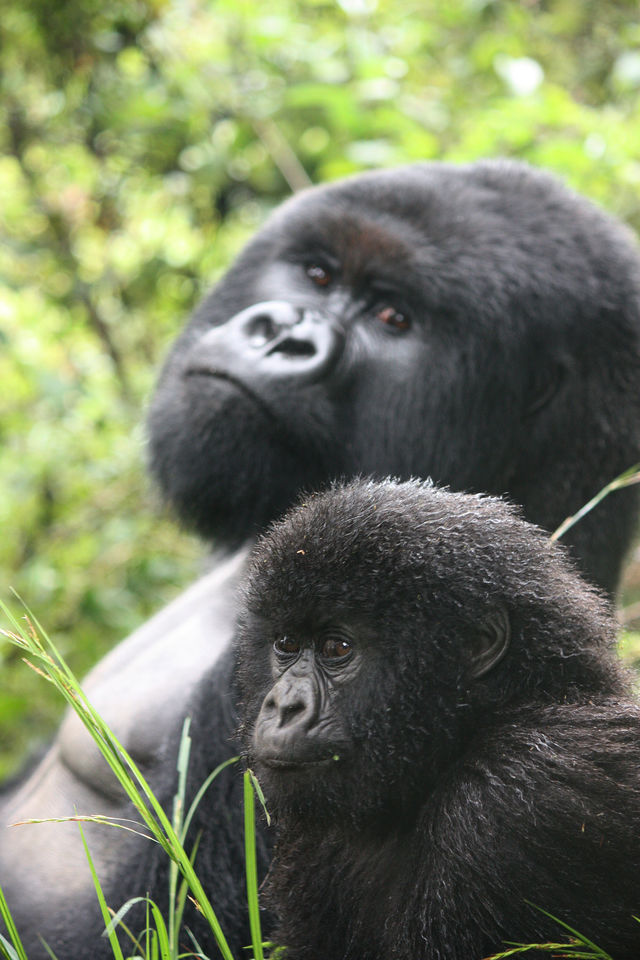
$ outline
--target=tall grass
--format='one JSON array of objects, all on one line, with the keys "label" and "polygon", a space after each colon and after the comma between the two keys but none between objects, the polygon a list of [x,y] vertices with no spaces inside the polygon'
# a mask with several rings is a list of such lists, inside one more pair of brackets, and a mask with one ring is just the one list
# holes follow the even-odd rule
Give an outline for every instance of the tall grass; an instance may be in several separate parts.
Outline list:
[{"label": "tall grass", "polygon": [[[114,959],[125,960],[118,936],[118,929],[130,938],[137,953],[144,960],[179,960],[178,941],[182,928],[183,913],[187,895],[191,897],[207,921],[224,960],[234,960],[214,909],[199,879],[195,867],[198,839],[189,853],[185,846],[194,814],[205,793],[222,770],[239,759],[233,756],[217,767],[207,778],[185,812],[186,781],[191,748],[190,719],[185,719],[177,759],[178,782],[171,819],[160,804],[134,760],[90,703],[77,680],[43,627],[29,611],[22,620],[18,620],[6,604],[0,602],[0,609],[11,628],[0,633],[22,650],[25,662],[48,682],[52,683],[77,714],[96,744],[139,816],[140,821],[115,821],[99,816],[87,816],[80,813],[58,819],[78,822]],[[114,914],[108,907],[82,831],[82,822],[98,823],[113,828],[131,830],[159,843],[170,860],[168,918],[164,918],[156,904],[148,898],[138,897],[129,900]],[[253,956],[256,960],[264,960],[260,925],[255,840],[255,808],[256,782],[251,771],[246,770],[244,777],[246,881]],[[0,889],[0,913],[6,925],[9,939],[0,935],[0,952],[9,960],[27,960],[17,929],[10,916],[6,901]],[[132,906],[141,902],[147,903],[147,928],[141,937],[135,937],[126,927],[125,918]],[[193,938],[194,956],[206,956]],[[262,794],[258,791],[259,802],[265,803]],[[23,823],[48,822],[40,820],[30,820]]]}]

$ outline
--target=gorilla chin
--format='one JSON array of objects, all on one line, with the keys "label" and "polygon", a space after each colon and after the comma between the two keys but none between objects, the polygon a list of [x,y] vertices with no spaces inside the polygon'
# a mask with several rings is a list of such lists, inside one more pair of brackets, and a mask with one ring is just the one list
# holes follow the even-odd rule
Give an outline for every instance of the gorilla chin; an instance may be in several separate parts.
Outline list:
[{"label": "gorilla chin", "polygon": [[[151,441],[149,451],[153,470],[179,516],[188,527],[231,548],[240,546],[251,532],[255,535],[277,515],[283,512],[300,489],[312,485],[322,469],[311,451],[302,449],[288,433],[283,425],[252,390],[230,376],[213,374],[189,374],[183,393],[167,396],[169,391],[160,386],[149,415]],[[230,473],[247,445],[254,453],[241,475],[233,477]],[[187,418],[192,426],[188,432],[182,428]]]}]

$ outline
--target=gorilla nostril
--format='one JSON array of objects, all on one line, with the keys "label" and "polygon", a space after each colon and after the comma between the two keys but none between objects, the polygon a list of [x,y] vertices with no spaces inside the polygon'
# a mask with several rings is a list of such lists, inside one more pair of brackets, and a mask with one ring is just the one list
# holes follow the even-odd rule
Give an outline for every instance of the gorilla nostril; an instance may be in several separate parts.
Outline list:
[{"label": "gorilla nostril", "polygon": [[316,349],[313,343],[308,340],[300,340],[293,337],[287,337],[274,344],[272,348],[268,351],[269,355],[276,353],[292,358],[305,357],[311,357],[315,355]]},{"label": "gorilla nostril", "polygon": [[248,337],[250,345],[254,347],[258,347],[262,346],[275,336],[276,330],[272,317],[267,313],[260,313],[252,317],[248,326]]},{"label": "gorilla nostril", "polygon": [[279,710],[278,725],[282,727],[296,722],[304,716],[308,711],[308,706],[304,700],[300,699],[289,703],[283,704]]},{"label": "gorilla nostril", "polygon": [[270,714],[277,713],[278,707],[278,702],[272,690],[265,699],[262,707],[262,711]]}]

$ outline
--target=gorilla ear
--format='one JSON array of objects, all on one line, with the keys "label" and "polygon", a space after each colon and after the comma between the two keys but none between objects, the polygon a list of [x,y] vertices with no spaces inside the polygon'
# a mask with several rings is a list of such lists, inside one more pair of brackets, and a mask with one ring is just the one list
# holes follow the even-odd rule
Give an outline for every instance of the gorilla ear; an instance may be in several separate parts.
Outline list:
[{"label": "gorilla ear", "polygon": [[509,646],[511,635],[511,627],[509,617],[506,609],[499,607],[486,617],[478,629],[472,645],[471,654],[471,665],[469,673],[470,678],[475,679],[482,677],[494,667],[504,656]]}]

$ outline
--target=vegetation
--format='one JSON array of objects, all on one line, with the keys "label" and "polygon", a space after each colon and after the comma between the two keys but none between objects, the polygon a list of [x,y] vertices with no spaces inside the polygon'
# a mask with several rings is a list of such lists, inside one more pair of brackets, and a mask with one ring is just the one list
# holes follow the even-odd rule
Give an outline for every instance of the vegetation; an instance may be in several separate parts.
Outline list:
[{"label": "vegetation", "polygon": [[[164,516],[142,469],[144,453],[143,411],[164,350],[192,305],[274,204],[298,187],[370,167],[427,159],[467,160],[497,154],[521,157],[555,172],[640,230],[640,27],[635,0],[521,0],[453,0],[449,3],[382,0],[270,0],[192,0],[66,0],[4,0],[0,31],[0,189],[3,200],[0,254],[0,528],[0,583],[14,587],[40,615],[79,674],[195,576],[203,549]],[[53,724],[59,705],[49,688],[23,668],[15,646],[0,647],[4,688],[0,704],[0,776]]]},{"label": "vegetation", "polygon": [[[128,797],[139,819],[114,822],[98,815],[87,815],[80,811],[65,819],[78,822],[107,932],[115,960],[124,960],[118,933],[124,930],[131,939],[136,954],[153,960],[159,955],[165,960],[176,960],[180,954],[179,941],[184,939],[182,917],[187,895],[195,900],[214,934],[224,960],[234,960],[214,911],[194,867],[198,843],[189,832],[195,809],[217,776],[239,757],[232,757],[211,772],[187,810],[185,806],[186,781],[191,745],[189,717],[185,721],[177,758],[178,786],[171,818],[162,808],[136,764],[86,698],[76,678],[38,622],[29,616],[17,620],[6,606],[0,602],[0,610],[12,629],[3,634],[20,652],[39,675],[50,682],[56,692],[77,713]],[[113,905],[106,903],[82,828],[82,822],[98,823],[107,828],[118,828],[133,831],[160,845],[171,861],[169,916],[165,918],[155,903],[146,896],[136,897],[114,910]],[[254,807],[254,782],[262,803],[264,799],[251,770],[244,773],[245,815],[245,852],[248,907],[255,960],[263,960],[257,889]],[[27,960],[18,931],[13,923],[8,906],[0,889],[0,915],[5,921],[10,940],[0,935],[0,955],[10,960]],[[146,931],[137,937],[125,924],[126,916],[132,906],[141,901],[147,904]],[[41,821],[24,821],[26,827]],[[192,847],[191,852],[186,851],[187,838]],[[194,940],[194,949],[203,955]]]}]

